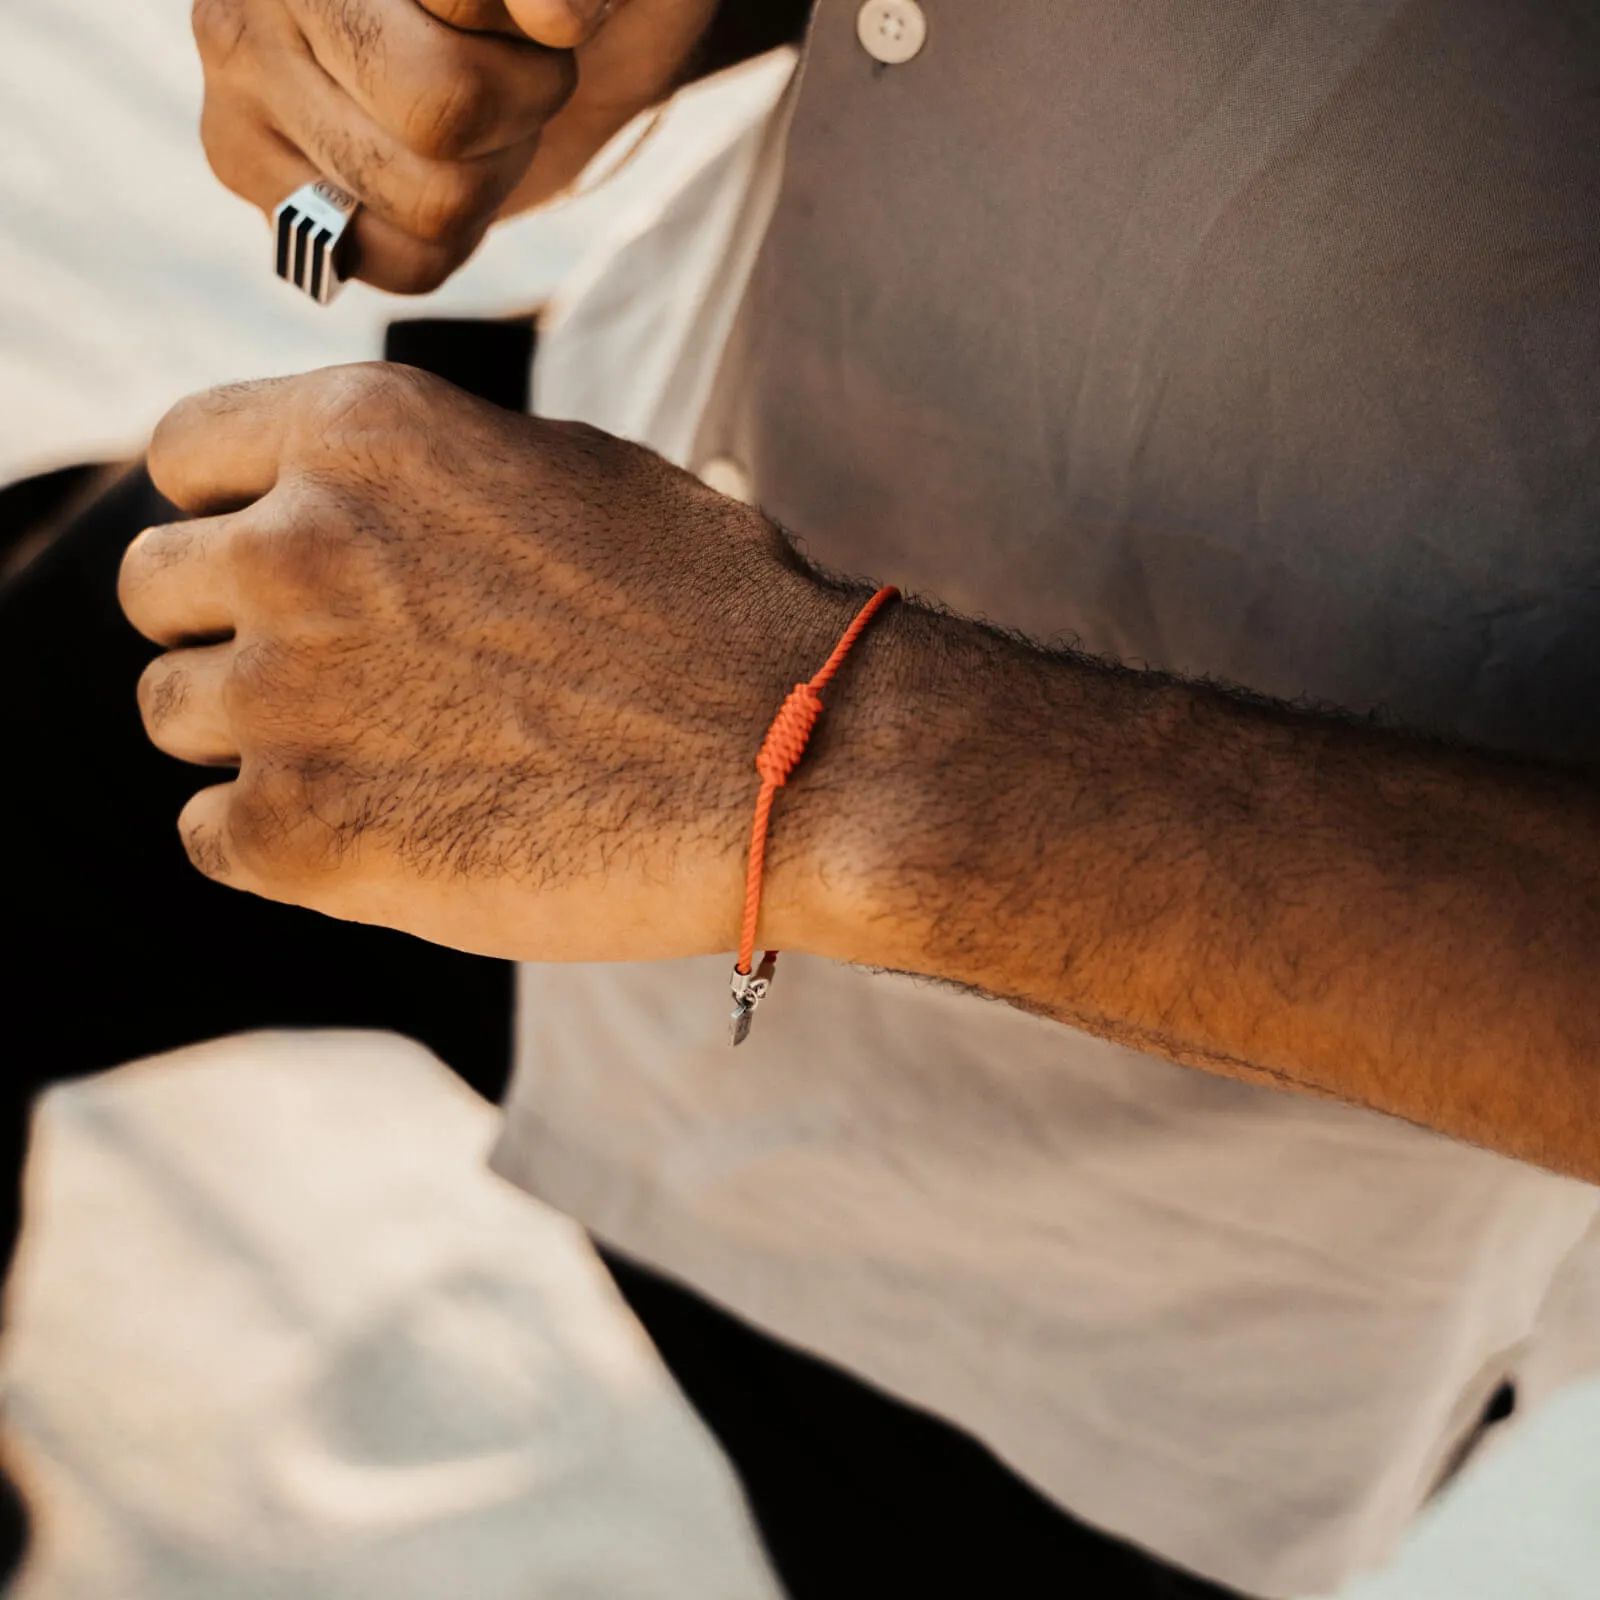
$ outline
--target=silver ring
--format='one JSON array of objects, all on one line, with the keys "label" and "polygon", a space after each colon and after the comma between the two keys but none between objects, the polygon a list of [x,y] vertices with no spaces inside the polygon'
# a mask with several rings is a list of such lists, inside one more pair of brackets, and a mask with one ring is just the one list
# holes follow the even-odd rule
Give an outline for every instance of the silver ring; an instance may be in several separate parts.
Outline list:
[{"label": "silver ring", "polygon": [[331,303],[343,285],[348,248],[341,249],[360,204],[354,197],[324,178],[298,188],[273,211],[275,238],[275,268],[278,276],[300,289],[323,306]]}]

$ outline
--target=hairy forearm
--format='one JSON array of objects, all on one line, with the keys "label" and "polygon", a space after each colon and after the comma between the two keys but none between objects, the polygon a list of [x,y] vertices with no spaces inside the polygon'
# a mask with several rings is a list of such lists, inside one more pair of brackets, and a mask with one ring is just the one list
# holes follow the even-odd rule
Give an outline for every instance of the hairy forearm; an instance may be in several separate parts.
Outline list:
[{"label": "hairy forearm", "polygon": [[1600,1030],[1590,1000],[1600,956],[1600,794],[1584,779],[1036,648],[969,624],[906,607],[838,694],[812,767],[793,799],[777,938],[844,960],[949,979],[1185,1064],[1368,1106],[1511,1155],[1600,1182]]},{"label": "hairy forearm", "polygon": [[[581,426],[511,416],[407,369],[376,364],[217,390],[176,407],[151,443],[150,470],[162,492],[202,520],[146,530],[125,557],[118,594],[134,625],[164,648],[140,680],[140,714],[161,749],[236,774],[195,794],[178,820],[191,861],[233,887],[467,949],[527,960],[663,959],[730,948],[738,933],[757,744],[787,686],[815,670],[864,597],[818,579],[765,519],[638,448]],[[777,810],[759,934],[774,945],[952,980],[1197,1066],[1357,1102],[1564,1171],[1600,1181],[1600,1039],[1590,992],[1600,939],[1600,804],[1587,781],[1084,661],[909,604],[883,613],[826,692],[829,712]]]}]

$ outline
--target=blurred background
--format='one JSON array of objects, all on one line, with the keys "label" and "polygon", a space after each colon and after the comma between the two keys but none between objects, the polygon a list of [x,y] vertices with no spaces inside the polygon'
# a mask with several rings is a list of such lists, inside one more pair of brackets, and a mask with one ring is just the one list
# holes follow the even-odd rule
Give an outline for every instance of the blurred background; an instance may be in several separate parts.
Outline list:
[{"label": "blurred background", "polygon": [[[581,1235],[483,1171],[493,1114],[413,1047],[332,1041],[309,1073],[304,1051],[276,1041],[236,1059],[207,1053],[58,1091],[43,1115],[6,1348],[8,1451],[40,1500],[41,1558],[15,1589],[30,1600],[197,1596],[775,1595],[728,1475],[620,1304],[591,1273]],[[131,460],[163,411],[181,394],[213,383],[378,357],[392,318],[531,316],[582,277],[770,108],[785,70],[760,63],[684,95],[645,144],[604,183],[500,229],[456,280],[423,301],[397,302],[356,286],[325,311],[278,282],[268,269],[264,219],[211,179],[196,134],[201,85],[183,0],[6,0],[0,32],[0,486],[81,463]],[[1394,1565],[1349,1589],[1346,1600],[1591,1600],[1600,1595],[1600,1384],[1570,1393],[1486,1453],[1428,1515]]]}]

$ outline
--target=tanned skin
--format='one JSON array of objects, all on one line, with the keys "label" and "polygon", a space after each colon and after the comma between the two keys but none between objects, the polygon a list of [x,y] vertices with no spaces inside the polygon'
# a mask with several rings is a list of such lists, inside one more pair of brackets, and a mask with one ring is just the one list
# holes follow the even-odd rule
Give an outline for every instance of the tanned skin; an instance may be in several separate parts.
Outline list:
[{"label": "tanned skin", "polygon": [[[193,862],[213,878],[256,893],[497,956],[539,961],[658,959],[732,949],[736,939],[758,744],[789,685],[811,674],[869,589],[813,573],[771,522],[638,448],[583,427],[509,416],[408,368],[369,366],[223,389],[184,402],[161,424],[149,460],[157,485],[196,519],[146,531],[127,553],[121,598],[134,625],[167,648],[139,686],[149,735],[172,755],[238,770],[188,804],[179,824]],[[909,601],[878,619],[835,681],[815,744],[777,806],[760,937],[773,946],[954,981],[1204,1070],[1351,1101],[1588,1181],[1600,1181],[1600,1028],[1593,999],[1600,948],[1600,797],[1589,781],[1051,651]]]},{"label": "tanned skin", "polygon": [[719,0],[194,0],[193,24],[206,82],[201,135],[212,169],[227,186],[269,214],[292,191],[322,175],[333,179],[364,203],[353,230],[352,275],[395,293],[420,293],[438,286],[472,254],[494,220],[559,195],[612,136],[694,70],[701,41],[716,18]]}]

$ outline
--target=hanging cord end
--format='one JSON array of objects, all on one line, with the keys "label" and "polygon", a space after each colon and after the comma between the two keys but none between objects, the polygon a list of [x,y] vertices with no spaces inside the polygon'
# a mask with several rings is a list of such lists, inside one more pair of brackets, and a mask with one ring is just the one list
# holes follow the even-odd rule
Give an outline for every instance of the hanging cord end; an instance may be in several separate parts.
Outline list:
[{"label": "hanging cord end", "polygon": [[819,692],[826,687],[875,614],[900,594],[896,587],[886,586],[878,590],[860,610],[819,671],[808,682],[796,684],[784,700],[763,741],[755,762],[761,781],[753,819],[739,951],[729,988],[735,1005],[730,1016],[730,1045],[738,1046],[748,1036],[754,1011],[771,986],[778,951],[766,950],[758,966],[753,959],[759,916],[767,837],[774,798],[801,759],[823,707]]},{"label": "hanging cord end", "polygon": [[730,993],[734,1003],[730,1015],[729,1043],[733,1046],[741,1044],[749,1035],[753,1013],[768,992],[775,969],[778,951],[764,951],[761,962],[751,972],[742,972],[735,966],[730,981]]}]

